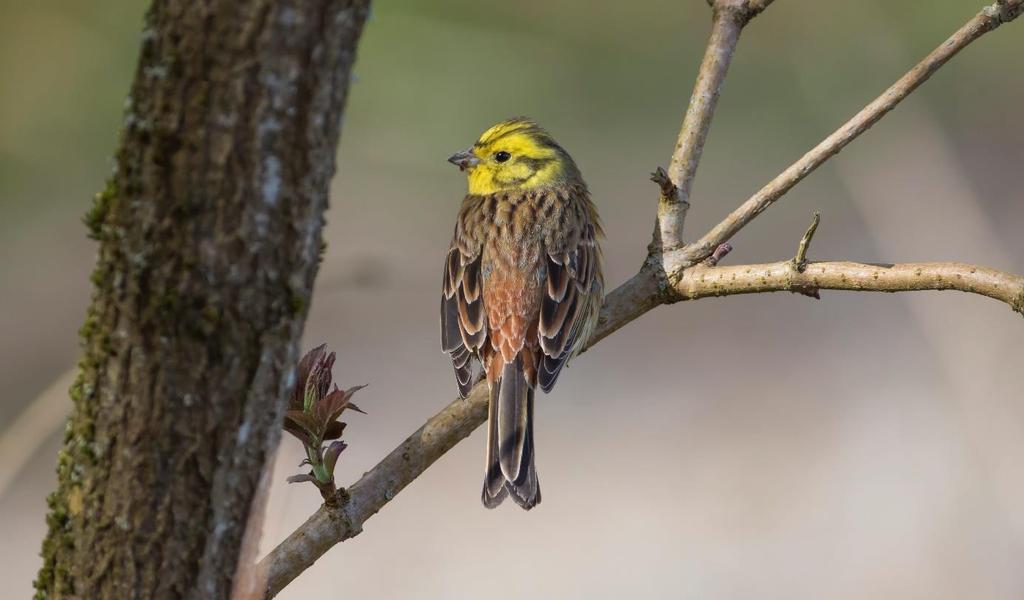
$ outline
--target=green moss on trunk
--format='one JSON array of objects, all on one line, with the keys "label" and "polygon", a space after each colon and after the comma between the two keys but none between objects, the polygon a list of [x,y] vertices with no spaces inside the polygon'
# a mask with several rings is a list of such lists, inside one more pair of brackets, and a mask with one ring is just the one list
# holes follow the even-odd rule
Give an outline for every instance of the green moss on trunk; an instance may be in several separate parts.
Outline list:
[{"label": "green moss on trunk", "polygon": [[92,300],[81,328],[82,350],[78,375],[70,391],[74,406],[58,461],[58,488],[48,497],[48,534],[42,545],[43,565],[35,582],[37,598],[228,598],[240,557],[240,545],[264,464],[276,441],[321,249],[321,231],[354,51],[368,7],[366,0],[211,0],[200,12],[187,0],[155,0],[146,18],[146,30],[117,153],[115,172],[83,218],[88,236],[100,243]]}]

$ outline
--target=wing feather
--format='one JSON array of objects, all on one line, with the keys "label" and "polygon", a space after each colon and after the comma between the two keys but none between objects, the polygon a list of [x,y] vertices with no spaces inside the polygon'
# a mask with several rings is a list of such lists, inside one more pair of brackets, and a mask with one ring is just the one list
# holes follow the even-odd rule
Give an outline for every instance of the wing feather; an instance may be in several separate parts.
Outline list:
[{"label": "wing feather", "polygon": [[538,327],[538,335],[543,354],[537,376],[538,384],[547,393],[553,388],[562,369],[588,339],[595,323],[603,288],[598,269],[599,256],[595,240],[595,227],[587,225],[576,246],[567,254],[547,253],[547,280]]},{"label": "wing feather", "polygon": [[[566,260],[562,259],[558,259],[548,254],[547,277],[547,297],[554,302],[561,302],[565,295],[571,276],[568,270],[564,266]],[[551,268],[553,264],[556,268]]]},{"label": "wing feather", "polygon": [[480,255],[466,257],[457,244],[453,243],[446,257],[443,276],[440,326],[442,349],[450,354],[461,396],[465,397],[472,386],[472,363],[473,351],[481,347],[486,338],[486,316],[480,291]]}]

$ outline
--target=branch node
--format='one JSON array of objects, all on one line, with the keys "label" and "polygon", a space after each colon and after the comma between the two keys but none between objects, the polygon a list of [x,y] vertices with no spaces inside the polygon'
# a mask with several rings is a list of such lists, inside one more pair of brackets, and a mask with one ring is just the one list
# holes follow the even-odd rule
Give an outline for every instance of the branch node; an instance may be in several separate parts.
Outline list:
[{"label": "branch node", "polygon": [[801,273],[805,270],[807,263],[806,255],[811,241],[820,222],[820,211],[814,211],[811,223],[805,232],[798,246],[797,252],[793,260],[793,264],[796,270]]},{"label": "branch node", "polygon": [[774,0],[707,0],[708,4],[716,11],[732,11],[738,18],[738,22],[741,27],[748,23],[753,18],[765,10]]},{"label": "branch node", "polygon": [[325,506],[332,509],[338,509],[347,504],[350,499],[350,495],[344,487],[339,488],[335,488],[332,493],[328,494],[326,493],[322,494]]},{"label": "branch node", "polygon": [[660,189],[661,198],[663,202],[682,202],[688,204],[688,201],[684,200],[679,193],[679,189],[672,181],[669,177],[665,169],[659,166],[650,176],[650,180],[657,184]]},{"label": "branch node", "polygon": [[1016,312],[1023,316],[1024,316],[1024,288],[1014,299],[1011,304],[1011,308]]},{"label": "branch node", "polygon": [[801,286],[793,286],[790,291],[794,293],[806,296],[818,300],[822,299],[820,297],[819,288],[811,286]]},{"label": "branch node", "polygon": [[714,251],[704,262],[707,266],[715,267],[719,262],[723,258],[733,250],[733,246],[728,243],[721,243]]},{"label": "branch node", "polygon": [[683,247],[682,231],[689,203],[684,192],[670,177],[664,168],[659,167],[651,175],[650,179],[659,186],[660,192],[657,215],[657,226],[654,239],[648,249],[659,253],[669,250],[675,250]]},{"label": "branch node", "polygon": [[1024,2],[1011,0],[997,0],[993,5],[986,6],[981,10],[986,17],[997,20],[996,27],[1000,24],[1008,23],[1024,13]]}]

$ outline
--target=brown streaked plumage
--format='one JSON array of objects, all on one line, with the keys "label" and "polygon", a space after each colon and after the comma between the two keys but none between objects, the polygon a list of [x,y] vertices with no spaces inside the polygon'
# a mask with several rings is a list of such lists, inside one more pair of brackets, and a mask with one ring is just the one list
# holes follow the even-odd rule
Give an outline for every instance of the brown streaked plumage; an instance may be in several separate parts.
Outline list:
[{"label": "brown streaked plumage", "polygon": [[451,355],[460,392],[465,397],[472,384],[472,357],[480,362],[490,390],[487,453],[482,501],[486,507],[496,507],[509,495],[525,510],[534,507],[541,499],[534,458],[533,409],[535,387],[550,392],[565,364],[583,348],[595,326],[604,291],[599,240],[602,235],[600,221],[575,162],[544,130],[528,119],[519,118],[501,122],[485,132],[473,147],[448,159],[469,173],[469,193],[463,201],[444,267],[441,325],[442,348]]}]

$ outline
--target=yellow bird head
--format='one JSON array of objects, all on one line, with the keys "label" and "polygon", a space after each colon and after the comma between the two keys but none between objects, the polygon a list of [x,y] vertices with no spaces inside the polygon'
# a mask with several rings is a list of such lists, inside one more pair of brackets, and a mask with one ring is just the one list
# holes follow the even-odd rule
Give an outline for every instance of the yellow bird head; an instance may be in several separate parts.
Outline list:
[{"label": "yellow bird head", "polygon": [[485,195],[508,190],[520,191],[550,187],[581,180],[579,170],[570,156],[548,133],[534,122],[524,117],[517,117],[496,124],[483,133],[473,146],[450,157],[449,161],[468,173],[468,193],[475,195]]}]

